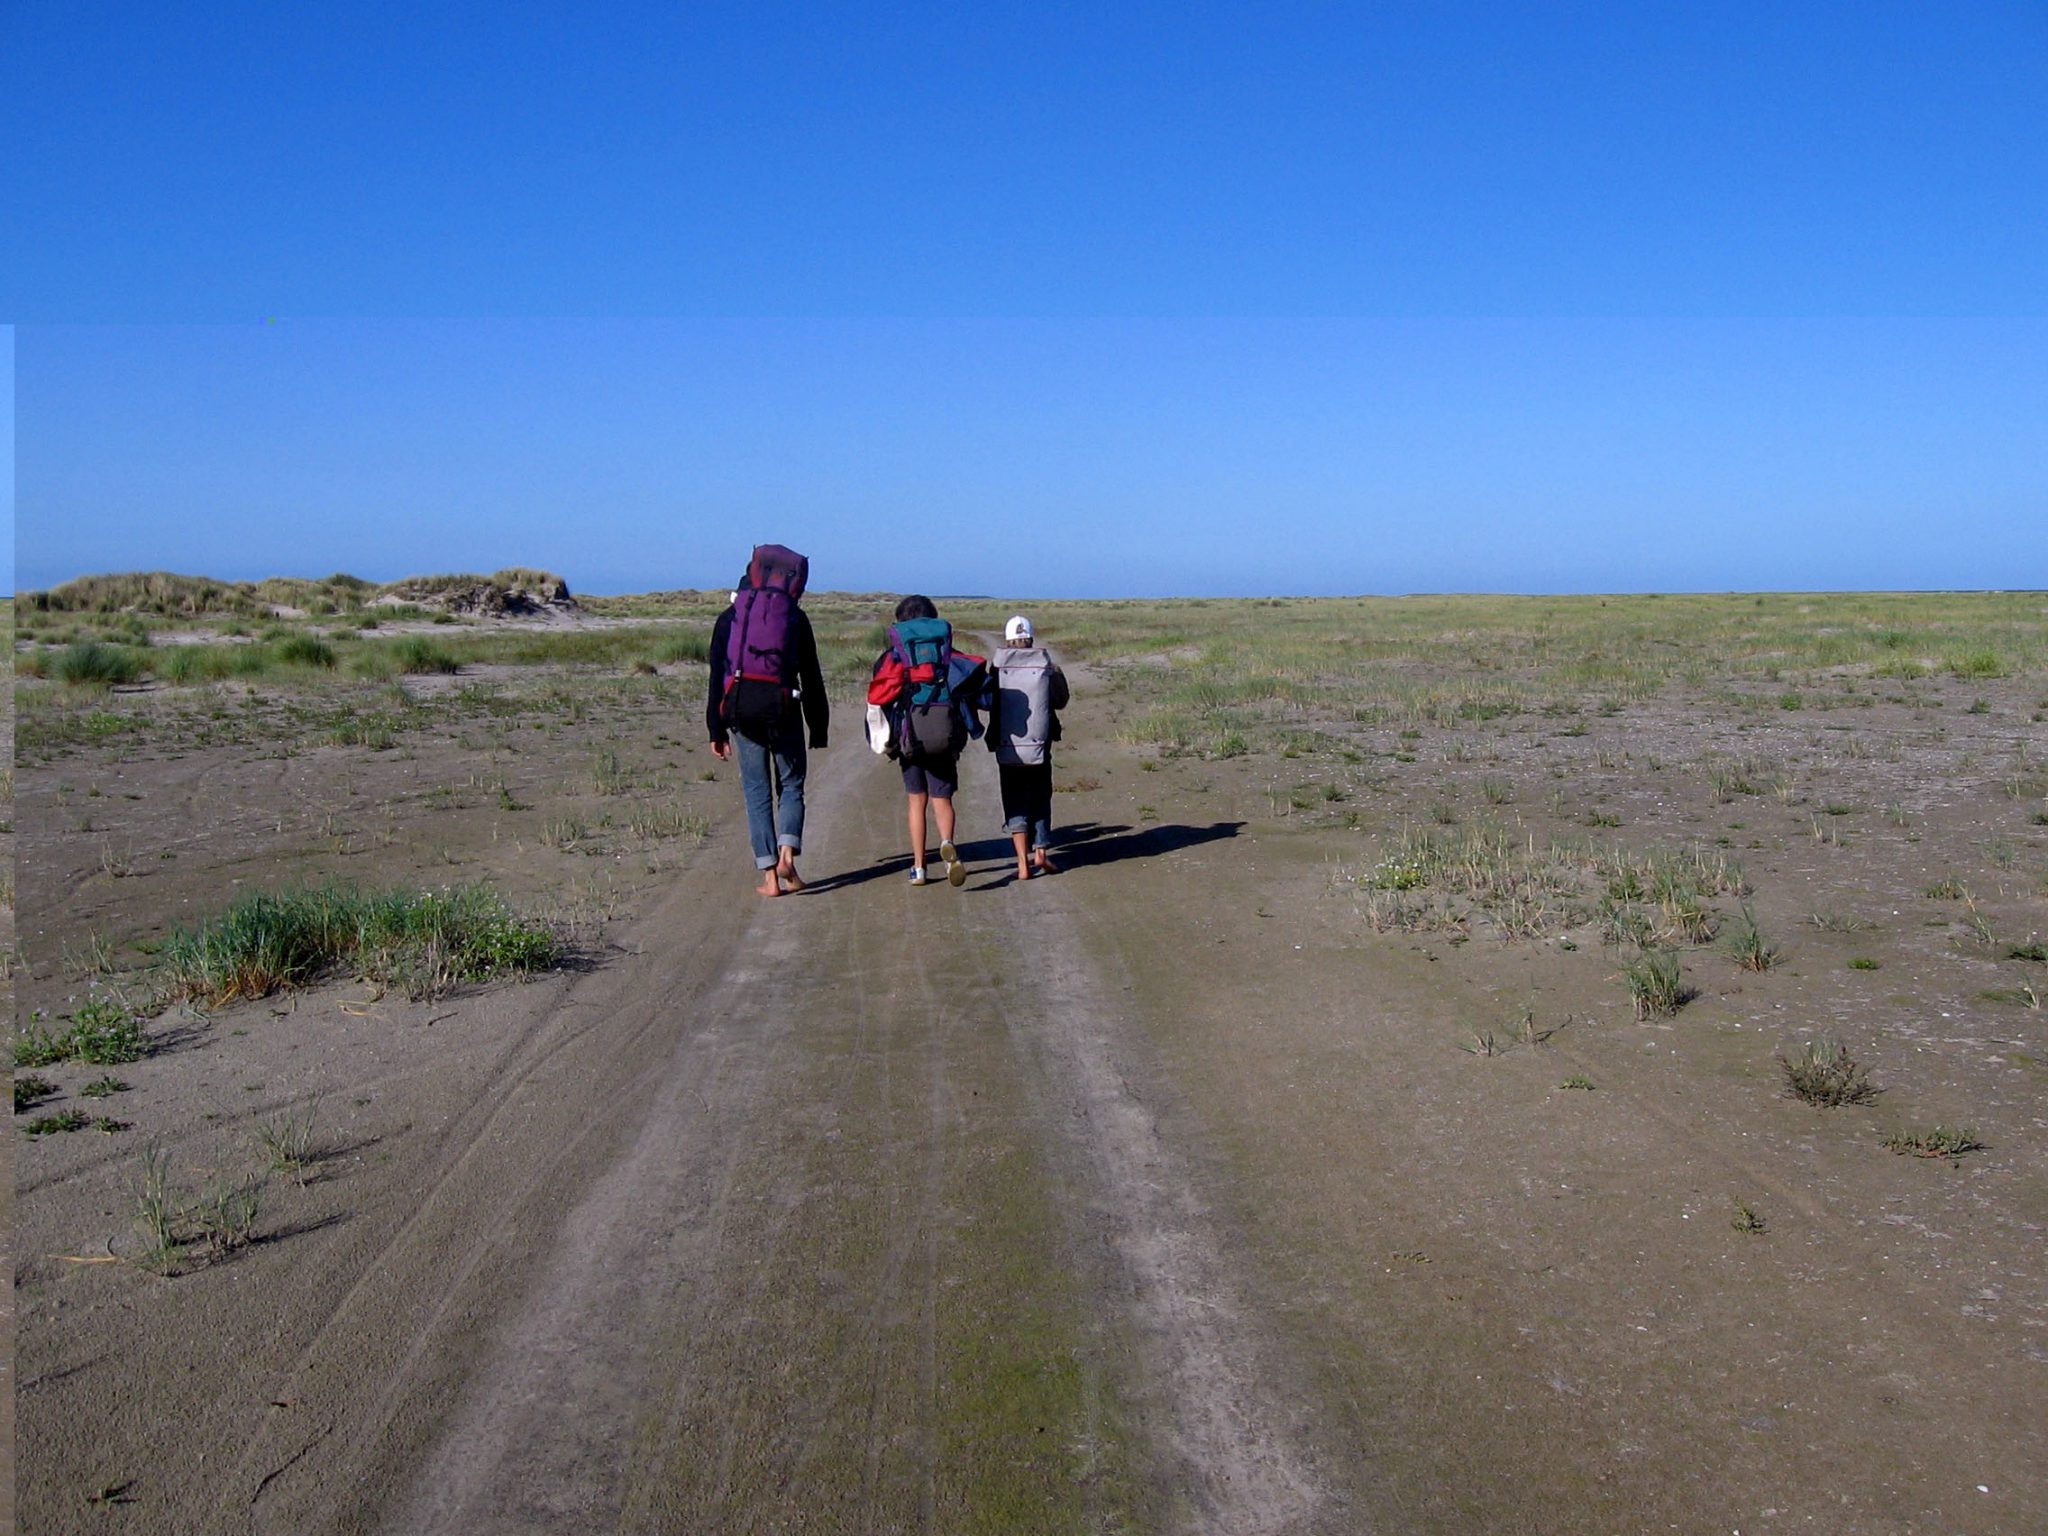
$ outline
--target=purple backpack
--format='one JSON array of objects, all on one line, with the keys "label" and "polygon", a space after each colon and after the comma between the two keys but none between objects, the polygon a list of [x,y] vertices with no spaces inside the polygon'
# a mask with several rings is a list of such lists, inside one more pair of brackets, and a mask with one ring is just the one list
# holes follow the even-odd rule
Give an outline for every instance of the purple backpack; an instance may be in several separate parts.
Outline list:
[{"label": "purple backpack", "polygon": [[770,740],[778,733],[794,693],[795,667],[790,652],[796,606],[807,582],[808,559],[780,545],[756,546],[748,567],[748,584],[735,593],[726,654],[726,681],[721,713],[726,725],[757,740]]}]

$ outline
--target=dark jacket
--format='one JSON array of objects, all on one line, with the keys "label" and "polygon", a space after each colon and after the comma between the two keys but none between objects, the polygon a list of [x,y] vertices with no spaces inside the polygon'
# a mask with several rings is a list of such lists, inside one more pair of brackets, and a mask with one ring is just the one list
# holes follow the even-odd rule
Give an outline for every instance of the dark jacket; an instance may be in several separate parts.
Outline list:
[{"label": "dark jacket", "polygon": [[[798,700],[792,700],[784,724],[786,729],[795,725],[800,702],[802,720],[808,728],[810,749],[826,749],[829,705],[813,631],[807,616],[799,606],[793,613],[789,648],[795,665]],[[729,605],[714,624],[709,645],[709,677],[706,710],[707,738],[714,744],[727,742],[730,733],[721,718],[721,706],[726,686],[730,629],[735,615]]]}]

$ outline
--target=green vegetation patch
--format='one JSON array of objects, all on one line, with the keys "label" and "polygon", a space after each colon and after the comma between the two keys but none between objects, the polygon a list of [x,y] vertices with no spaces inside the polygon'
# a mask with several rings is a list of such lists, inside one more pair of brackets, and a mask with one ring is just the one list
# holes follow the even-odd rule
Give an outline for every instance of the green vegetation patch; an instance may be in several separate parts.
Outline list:
[{"label": "green vegetation patch", "polygon": [[14,1112],[20,1114],[56,1091],[55,1085],[48,1080],[37,1075],[16,1073],[13,1077],[13,1090]]},{"label": "green vegetation patch", "polygon": [[1954,1158],[1970,1151],[1982,1149],[1985,1145],[1970,1128],[1950,1128],[1937,1125],[1930,1128],[1911,1130],[1902,1129],[1886,1134],[1882,1143],[1886,1148],[1902,1155]]},{"label": "green vegetation patch", "polygon": [[[1344,876],[1363,891],[1365,916],[1376,930],[1464,929],[1482,915],[1506,938],[1538,938],[1599,916],[1610,940],[1635,944],[1700,944],[1713,937],[1719,920],[1708,901],[1722,894],[1742,895],[1749,888],[1740,862],[1704,845],[1640,851],[1587,839],[1536,841],[1491,821],[1464,827],[1405,826],[1394,836],[1385,857],[1372,869]],[[1427,890],[1437,895],[1433,902],[1404,901],[1401,893]]]},{"label": "green vegetation patch", "polygon": [[45,665],[46,673],[55,680],[71,686],[104,688],[133,683],[141,677],[145,669],[143,655],[130,647],[91,641],[70,643]]},{"label": "green vegetation patch", "polygon": [[161,968],[173,992],[217,1005],[347,973],[397,987],[413,998],[441,996],[458,985],[542,970],[559,959],[559,942],[547,926],[520,917],[488,887],[473,885],[443,891],[399,890],[368,892],[338,885],[280,893],[253,892],[239,898],[219,917],[168,936],[159,955]]},{"label": "green vegetation patch", "polygon": [[69,1018],[68,1027],[57,1029],[33,1020],[15,1039],[13,1053],[16,1068],[35,1068],[73,1060],[98,1065],[119,1065],[141,1060],[152,1052],[152,1044],[140,1020],[125,1006],[110,999],[96,999],[80,1005]]}]

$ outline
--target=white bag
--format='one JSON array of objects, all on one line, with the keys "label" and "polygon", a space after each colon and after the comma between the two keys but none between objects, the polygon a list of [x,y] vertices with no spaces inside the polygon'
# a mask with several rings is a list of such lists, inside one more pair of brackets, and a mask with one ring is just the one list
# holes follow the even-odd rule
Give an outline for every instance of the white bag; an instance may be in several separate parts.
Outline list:
[{"label": "white bag", "polygon": [[889,748],[891,736],[891,726],[883,706],[871,703],[866,706],[865,728],[868,744],[875,755],[885,755]]}]

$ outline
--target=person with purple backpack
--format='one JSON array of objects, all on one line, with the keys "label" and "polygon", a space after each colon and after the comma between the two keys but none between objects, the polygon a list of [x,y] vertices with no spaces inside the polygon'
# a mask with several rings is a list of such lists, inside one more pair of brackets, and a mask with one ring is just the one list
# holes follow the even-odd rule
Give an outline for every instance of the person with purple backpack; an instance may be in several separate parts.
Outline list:
[{"label": "person with purple backpack", "polygon": [[766,898],[804,889],[795,861],[801,851],[805,816],[806,726],[810,750],[825,750],[830,710],[812,628],[799,603],[808,578],[808,559],[780,545],[757,546],[730,607],[716,620],[710,642],[706,727],[713,754],[723,762],[738,756],[753,855],[763,880],[757,891]]}]

